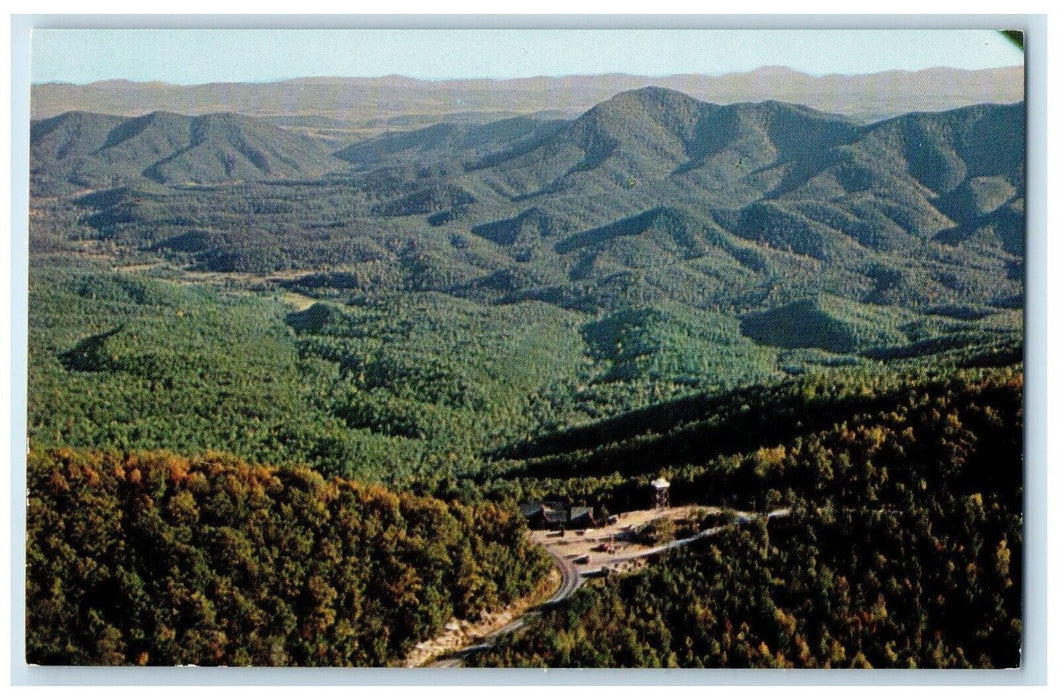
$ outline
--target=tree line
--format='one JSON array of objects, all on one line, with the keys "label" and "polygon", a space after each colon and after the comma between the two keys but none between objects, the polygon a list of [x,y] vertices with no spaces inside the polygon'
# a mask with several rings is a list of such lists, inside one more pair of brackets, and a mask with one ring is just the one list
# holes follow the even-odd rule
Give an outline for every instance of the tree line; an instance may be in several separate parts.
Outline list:
[{"label": "tree line", "polygon": [[[960,373],[942,382],[911,382],[900,396],[853,413],[823,429],[719,457],[674,473],[672,489],[691,501],[738,497],[741,505],[766,510],[782,504],[793,508],[790,519],[762,521],[661,557],[641,572],[586,587],[561,607],[473,661],[484,666],[568,666],[812,668],[1006,668],[1019,666],[1022,640],[1022,376],[1016,367]],[[611,493],[621,493],[620,483],[609,483]]]}]

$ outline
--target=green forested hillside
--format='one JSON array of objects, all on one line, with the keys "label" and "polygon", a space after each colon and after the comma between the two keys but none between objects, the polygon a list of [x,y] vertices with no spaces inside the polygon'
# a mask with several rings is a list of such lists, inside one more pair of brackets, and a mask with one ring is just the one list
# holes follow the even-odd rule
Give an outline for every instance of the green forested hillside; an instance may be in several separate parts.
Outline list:
[{"label": "green forested hillside", "polygon": [[532,302],[488,311],[466,302],[426,294],[350,307],[320,303],[298,313],[275,297],[87,269],[79,272],[49,268],[34,269],[31,292],[29,432],[41,444],[128,449],[169,449],[187,455],[216,449],[267,463],[309,464],[328,473],[399,483],[417,474],[432,477],[477,469],[481,451],[522,437],[541,423],[554,424],[575,410],[559,390],[587,372],[576,315]]},{"label": "green forested hillside", "polygon": [[97,665],[380,666],[398,663],[415,643],[437,633],[452,616],[471,619],[529,593],[547,568],[546,555],[528,545],[520,520],[508,510],[488,503],[453,503],[322,476],[307,468],[273,469],[213,454],[196,461],[163,453],[131,453],[33,449],[28,457],[27,554],[27,662],[37,664]]},{"label": "green forested hillside", "polygon": [[[473,660],[481,666],[614,666],[800,668],[1006,668],[1020,665],[1021,627],[1022,487],[1010,469],[1021,466],[1021,377],[1015,368],[964,370],[933,380],[904,378],[891,393],[866,384],[849,386],[854,405],[813,424],[809,384],[801,388],[805,421],[772,430],[738,432],[734,445],[723,441],[734,426],[711,434],[670,434],[644,454],[664,453],[664,442],[679,442],[695,465],[670,470],[674,497],[693,502],[729,502],[769,510],[780,504],[793,507],[791,518],[757,522],[700,543],[689,551],[662,555],[640,573],[617,577],[580,590],[565,608],[552,611]],[[593,486],[598,491],[647,497],[644,478],[630,489],[620,484],[630,473],[623,469]],[[774,410],[775,400],[747,405],[750,412]],[[656,428],[645,421],[638,429],[648,435]]]},{"label": "green forested hillside", "polygon": [[548,567],[522,538],[517,503],[553,498],[611,513],[648,505],[650,479],[668,477],[674,502],[751,509],[790,505],[792,516],[733,530],[625,576],[593,584],[477,660],[482,664],[534,665],[991,667],[1017,665],[1020,644],[1022,371],[1025,231],[1024,103],[904,115],[871,125],[779,101],[717,105],[651,86],[622,93],[569,120],[523,115],[482,124],[479,113],[417,130],[425,115],[380,118],[371,138],[342,143],[340,119],[314,113],[264,120],[226,113],[189,116],[163,111],[132,118],[73,112],[32,123],[31,136],[28,414],[30,519],[27,647],[34,663],[391,664],[455,615],[470,616],[527,594]]},{"label": "green forested hillside", "polygon": [[372,451],[388,452],[396,465],[399,448],[388,447],[365,431],[354,432],[316,406],[316,395],[327,385],[330,368],[300,361],[293,332],[284,323],[286,308],[274,300],[246,294],[226,294],[202,288],[89,269],[82,271],[34,269],[30,287],[29,436],[48,445],[153,449],[164,448],[188,455],[217,449],[266,462],[329,463],[332,470],[354,474]]},{"label": "green forested hillside", "polygon": [[[231,115],[190,118],[158,113],[117,125],[101,115],[71,114],[34,125],[34,182],[72,181],[99,189],[113,186],[70,174],[104,157],[125,188],[77,200],[93,237],[207,270],[255,272],[328,269],[350,272],[356,289],[419,288],[491,300],[536,298],[585,311],[660,298],[739,314],[760,311],[823,293],[861,303],[909,308],[956,303],[1000,304],[1019,293],[1024,220],[1023,105],[984,105],[936,114],[915,114],[865,126],[806,108],[778,103],[710,105],[672,91],[650,88],[618,95],[570,122],[541,127],[531,119],[486,125],[444,125],[351,145],[338,153],[357,162],[356,173],[306,180],[336,168],[302,137]],[[151,164],[142,155],[163,152],[175,129],[202,134],[195,148]],[[207,187],[155,187],[150,183],[221,182]],[[198,176],[228,159],[227,172]],[[252,176],[239,169],[246,158],[260,171]],[[209,157],[196,160],[199,148],[216,148]],[[468,161],[471,145],[482,159]]]}]

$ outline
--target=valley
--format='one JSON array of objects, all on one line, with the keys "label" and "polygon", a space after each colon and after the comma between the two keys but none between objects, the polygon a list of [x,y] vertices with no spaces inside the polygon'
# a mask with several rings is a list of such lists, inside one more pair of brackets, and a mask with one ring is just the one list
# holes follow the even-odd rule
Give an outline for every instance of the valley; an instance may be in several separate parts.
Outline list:
[{"label": "valley", "polygon": [[[87,97],[57,86],[35,86],[41,117],[31,123],[28,428],[30,498],[27,650],[33,663],[397,666],[454,620],[494,621],[540,594],[554,558],[586,561],[557,598],[465,659],[474,666],[1009,668],[1020,659],[1025,208],[1025,102],[1000,100],[866,118],[777,100],[712,102],[666,87],[640,84],[589,104],[539,104],[541,91],[513,83],[488,111],[457,120],[432,102],[451,87],[409,85],[381,126],[321,109],[298,119],[240,112],[254,89],[170,100],[139,114],[55,110],[74,101],[96,110],[113,84]],[[672,484],[672,512],[693,519],[623,553],[557,544],[544,530],[529,538],[518,506],[547,499],[598,513],[600,526],[562,541],[605,537],[609,514],[650,511],[650,483],[662,475]],[[642,563],[619,571],[625,555]]]}]

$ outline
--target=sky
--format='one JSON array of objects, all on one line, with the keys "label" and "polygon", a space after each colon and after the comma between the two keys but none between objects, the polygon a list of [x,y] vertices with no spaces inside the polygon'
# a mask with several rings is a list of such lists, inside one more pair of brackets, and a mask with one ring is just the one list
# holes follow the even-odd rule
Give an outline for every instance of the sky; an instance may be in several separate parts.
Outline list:
[{"label": "sky", "polygon": [[704,30],[648,29],[617,30],[483,29],[363,30],[242,29],[35,29],[32,34],[31,81],[84,83],[110,79],[195,84],[214,82],[261,82],[312,76],[372,77],[396,74],[427,80],[466,78],[504,78],[622,72],[655,77],[683,73],[719,74],[748,71],[762,66],[781,65],[814,75],[871,73],[887,70],[916,70],[937,66],[977,69],[1022,64],[1022,53],[997,32],[980,30]]}]

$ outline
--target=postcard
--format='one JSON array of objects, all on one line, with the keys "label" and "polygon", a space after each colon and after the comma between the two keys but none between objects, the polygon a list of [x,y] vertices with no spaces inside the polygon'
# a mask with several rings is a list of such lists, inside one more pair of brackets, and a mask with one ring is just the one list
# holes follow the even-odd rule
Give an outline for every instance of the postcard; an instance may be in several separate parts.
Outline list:
[{"label": "postcard", "polygon": [[36,29],[32,36],[29,157],[25,660],[33,666],[804,669],[1008,669],[1022,666],[1025,573],[1023,452],[1026,267],[1026,110],[1024,34],[993,29]]}]

